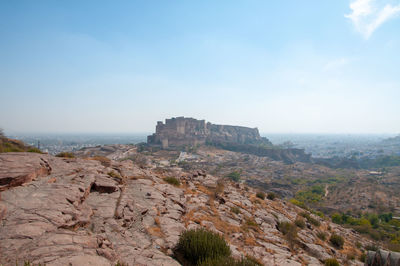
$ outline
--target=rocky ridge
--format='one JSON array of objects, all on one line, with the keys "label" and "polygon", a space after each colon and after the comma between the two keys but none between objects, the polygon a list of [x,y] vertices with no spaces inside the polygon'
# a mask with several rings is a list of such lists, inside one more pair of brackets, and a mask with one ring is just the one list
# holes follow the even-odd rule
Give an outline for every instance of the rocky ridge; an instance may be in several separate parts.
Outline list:
[{"label": "rocky ridge", "polygon": [[[156,167],[150,163],[140,167],[130,160],[116,161],[108,159],[121,156],[121,151],[114,151],[103,157],[66,159],[43,154],[21,153],[0,154],[0,178],[3,190],[0,195],[0,264],[7,265],[27,261],[49,265],[114,265],[118,262],[134,265],[180,265],[172,256],[174,248],[183,230],[202,227],[221,233],[229,243],[234,256],[251,255],[267,265],[321,265],[325,259],[333,257],[350,266],[362,263],[348,258],[360,256],[361,250],[355,247],[357,241],[364,246],[370,243],[351,230],[340,227],[312,214],[313,218],[321,222],[318,227],[307,222],[305,229],[300,229],[293,250],[290,243],[277,228],[280,222],[294,222],[304,210],[282,200],[259,199],[252,188],[213,176],[200,169],[187,171],[175,166]],[[343,236],[345,240],[344,249],[336,249],[328,243],[329,235],[335,233]],[[178,178],[182,184],[178,187],[168,184],[163,178],[171,176]],[[326,240],[319,239],[318,233],[327,233]]]}]

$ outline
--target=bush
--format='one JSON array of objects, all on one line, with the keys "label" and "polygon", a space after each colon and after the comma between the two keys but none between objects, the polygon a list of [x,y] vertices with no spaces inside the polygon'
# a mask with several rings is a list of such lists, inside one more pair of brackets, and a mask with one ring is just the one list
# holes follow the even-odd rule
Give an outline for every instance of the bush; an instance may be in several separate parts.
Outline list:
[{"label": "bush", "polygon": [[334,213],[331,217],[332,222],[336,223],[337,224],[341,224],[342,222],[342,215],[341,215],[338,213]]},{"label": "bush", "polygon": [[236,182],[239,182],[240,180],[240,173],[236,171],[234,171],[230,173],[227,175],[227,177]]},{"label": "bush", "polygon": [[317,237],[324,241],[326,240],[326,233],[320,231],[317,233]]},{"label": "bush", "polygon": [[304,229],[305,227],[305,223],[304,219],[300,218],[297,218],[295,221],[295,225],[300,228]]},{"label": "bush", "polygon": [[69,152],[60,152],[62,153],[58,153],[56,156],[56,157],[69,158],[75,158],[75,155],[73,153]]},{"label": "bush", "polygon": [[309,216],[307,219],[307,221],[315,226],[320,226],[320,222],[316,219],[312,218],[314,217]]},{"label": "bush", "polygon": [[256,198],[257,197],[261,199],[264,200],[266,196],[264,192],[257,192],[256,194]]},{"label": "bush", "polygon": [[314,225],[315,226],[320,226],[320,222],[316,219],[312,217],[309,213],[305,212],[301,212],[303,213],[300,213],[300,215],[306,218],[308,222]]},{"label": "bush", "polygon": [[164,181],[172,185],[176,186],[180,186],[180,182],[177,178],[173,177],[167,177],[163,179],[165,180]]},{"label": "bush", "polygon": [[273,192],[269,192],[271,193],[268,193],[267,198],[270,200],[275,200],[273,199],[277,198],[277,194]]},{"label": "bush", "polygon": [[237,207],[232,207],[231,210],[231,212],[235,214],[239,214],[240,213],[240,209]]},{"label": "bush", "polygon": [[35,153],[39,153],[42,154],[42,151],[39,149],[35,147],[31,147],[29,148],[28,148],[27,152]]},{"label": "bush", "polygon": [[280,230],[285,237],[288,242],[291,249],[293,249],[295,241],[296,241],[297,237],[297,228],[295,224],[288,222],[280,222],[278,225],[278,229]]},{"label": "bush", "polygon": [[183,232],[180,237],[177,245],[175,251],[176,256],[181,263],[189,263],[193,265],[198,265],[198,264],[207,260],[215,259],[221,257],[228,257],[231,253],[229,245],[226,242],[223,237],[216,233],[203,229],[196,229]]},{"label": "bush", "polygon": [[235,259],[231,257],[227,257],[209,258],[206,259],[199,264],[197,265],[202,266],[260,266],[264,265],[254,258],[249,256],[246,256],[246,257],[239,260]]},{"label": "bush", "polygon": [[296,199],[293,198],[288,201],[295,205],[304,209],[307,209],[307,207],[304,202],[300,201]]},{"label": "bush", "polygon": [[324,263],[325,265],[326,266],[340,266],[339,262],[334,258],[329,258],[331,259],[326,259]]},{"label": "bush", "polygon": [[344,244],[344,240],[343,237],[340,236],[334,233],[333,233],[330,238],[330,241],[333,246],[337,248],[342,249]]}]

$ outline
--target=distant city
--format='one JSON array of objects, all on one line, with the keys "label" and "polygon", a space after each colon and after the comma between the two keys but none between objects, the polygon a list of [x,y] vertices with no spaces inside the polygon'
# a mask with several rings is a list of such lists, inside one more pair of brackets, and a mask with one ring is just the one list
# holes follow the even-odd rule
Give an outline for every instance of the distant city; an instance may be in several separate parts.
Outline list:
[{"label": "distant city", "polygon": [[[373,158],[383,155],[400,155],[400,142],[398,138],[394,138],[395,134],[382,134],[378,135],[370,134],[340,134],[336,135],[322,134],[261,134],[268,138],[274,145],[278,145],[289,148],[303,148],[306,152],[317,158],[324,158],[339,157],[354,158],[366,157]],[[135,134],[18,134],[10,135],[9,137],[21,140],[30,145],[37,147],[39,146],[41,150],[50,154],[55,154],[66,151],[76,151],[86,147],[93,147],[101,145],[114,144],[135,144],[145,142],[147,137],[151,133],[137,133]]]},{"label": "distant city", "polygon": [[93,147],[101,145],[118,144],[135,144],[146,141],[146,137],[148,134],[145,133],[141,134],[20,134],[10,135],[9,137],[21,140],[32,146],[39,147],[44,152],[55,155],[61,152],[70,152],[79,150],[86,147]]}]

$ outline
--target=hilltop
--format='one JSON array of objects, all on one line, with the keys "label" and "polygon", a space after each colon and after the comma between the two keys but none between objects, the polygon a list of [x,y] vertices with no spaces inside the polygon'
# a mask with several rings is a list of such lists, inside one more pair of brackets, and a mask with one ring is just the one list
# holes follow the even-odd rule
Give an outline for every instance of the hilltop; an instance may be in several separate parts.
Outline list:
[{"label": "hilltop", "polygon": [[[15,265],[15,261],[27,261],[49,265],[114,265],[118,262],[134,265],[180,265],[174,256],[174,249],[182,232],[189,229],[202,227],[221,234],[228,243],[234,257],[250,255],[265,265],[321,265],[327,258],[335,258],[342,263],[353,265],[362,264],[356,260],[372,242],[355,233],[281,199],[269,197],[252,188],[219,175],[214,175],[200,168],[187,170],[176,165],[169,165],[161,159],[141,157],[135,146],[88,148],[93,157],[83,158],[62,158],[44,154],[18,153],[0,154],[0,179],[1,187],[0,216],[2,225],[0,229],[0,261],[5,265]],[[343,247],[336,247],[329,241],[334,234],[344,239]],[[295,227],[297,234],[285,235],[284,226]],[[107,157],[97,157],[96,150],[108,150]],[[109,158],[118,158],[118,161]]]}]

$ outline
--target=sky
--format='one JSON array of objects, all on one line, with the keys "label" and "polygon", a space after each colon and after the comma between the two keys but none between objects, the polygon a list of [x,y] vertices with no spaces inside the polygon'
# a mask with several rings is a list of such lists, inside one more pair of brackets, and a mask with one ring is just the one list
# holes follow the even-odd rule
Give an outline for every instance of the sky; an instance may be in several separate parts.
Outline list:
[{"label": "sky", "polygon": [[258,127],[262,133],[400,133],[400,0],[303,0],[257,1],[253,0],[151,1],[41,1],[17,1],[5,0],[0,2],[0,125],[6,133],[126,133],[153,132],[157,121],[176,116],[194,117],[215,123]]}]

